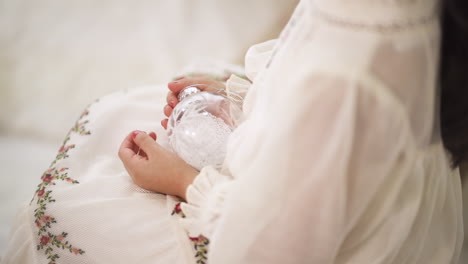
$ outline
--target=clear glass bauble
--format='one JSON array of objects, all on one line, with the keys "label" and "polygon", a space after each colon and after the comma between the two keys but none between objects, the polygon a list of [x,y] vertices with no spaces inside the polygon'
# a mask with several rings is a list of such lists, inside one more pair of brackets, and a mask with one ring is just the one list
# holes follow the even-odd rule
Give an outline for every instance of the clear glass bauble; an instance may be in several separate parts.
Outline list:
[{"label": "clear glass bauble", "polygon": [[169,141],[173,151],[181,158],[196,169],[200,170],[206,166],[212,166],[219,169],[223,164],[226,154],[227,143],[230,135],[235,128],[236,122],[234,118],[240,110],[238,103],[234,102],[226,96],[216,93],[201,91],[197,87],[190,86],[185,88],[179,94],[179,102],[174,109],[168,121],[167,129],[169,137]]}]

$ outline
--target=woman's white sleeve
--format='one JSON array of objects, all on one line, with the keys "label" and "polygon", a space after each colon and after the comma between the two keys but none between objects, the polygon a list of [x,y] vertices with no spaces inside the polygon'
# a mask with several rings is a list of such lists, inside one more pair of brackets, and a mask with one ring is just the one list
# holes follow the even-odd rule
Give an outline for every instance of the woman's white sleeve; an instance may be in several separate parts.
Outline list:
[{"label": "woman's white sleeve", "polygon": [[215,227],[221,211],[226,193],[227,193],[232,181],[230,177],[222,174],[212,167],[207,166],[203,168],[192,184],[188,187],[186,193],[187,203],[182,203],[181,207],[186,217],[179,220],[181,223],[188,232],[190,237],[197,237],[200,235],[210,238],[212,232]]},{"label": "woman's white sleeve", "polygon": [[[192,185],[187,189],[187,203],[182,203],[182,209],[186,217],[180,221],[188,231],[190,236],[195,237],[199,235],[210,237],[212,232],[215,228],[224,200],[225,195],[232,184],[230,177],[220,173],[212,167],[207,167],[202,169]],[[248,50],[245,60],[246,65],[245,70],[247,77],[253,82],[259,71],[263,70],[272,55],[275,44],[278,40],[275,39],[254,45]],[[226,83],[226,89],[228,94],[233,93],[237,94],[244,98],[249,90],[251,85],[249,81],[232,74]],[[235,117],[239,123],[244,117]]]},{"label": "woman's white sleeve", "polygon": [[[264,69],[271,57],[276,43],[278,39],[273,39],[251,46],[246,54],[245,59],[245,73],[248,79],[253,82],[260,71]],[[244,98],[251,85],[251,83],[245,79],[241,78],[234,74],[233,73],[226,82],[227,92],[233,92],[240,95]]]},{"label": "woman's white sleeve", "polygon": [[258,73],[264,69],[268,62],[271,58],[278,39],[273,39],[251,46],[247,52],[245,58],[245,72],[247,77],[253,82],[255,79]]},{"label": "woman's white sleeve", "polygon": [[389,176],[399,160],[403,143],[401,107],[386,93],[377,89],[370,89],[362,82],[324,75],[311,75],[296,81],[290,78],[289,88],[279,85],[283,91],[273,91],[265,101],[244,123],[240,133],[245,132],[241,144],[237,144],[237,155],[232,156],[232,172],[236,179],[230,183],[229,191],[224,194],[223,205],[217,208],[218,219],[210,238],[209,262],[213,264],[247,263],[310,263],[325,264],[334,263],[342,244],[372,200],[376,197],[378,189]]}]

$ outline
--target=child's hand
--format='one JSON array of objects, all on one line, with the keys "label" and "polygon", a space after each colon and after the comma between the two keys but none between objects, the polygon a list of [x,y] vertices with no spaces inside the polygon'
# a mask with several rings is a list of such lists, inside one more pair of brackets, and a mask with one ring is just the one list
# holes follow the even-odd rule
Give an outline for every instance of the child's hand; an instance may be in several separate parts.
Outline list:
[{"label": "child's hand", "polygon": [[156,135],[153,131],[149,135],[141,131],[134,131],[127,136],[122,143],[119,150],[119,156],[128,172],[135,184],[144,189],[152,191],[171,195],[175,195],[185,199],[186,188],[191,184],[198,173],[198,171],[189,165],[175,154],[163,148],[156,141]]},{"label": "child's hand", "polygon": [[[191,78],[186,78],[184,77],[177,80],[168,84],[169,91],[166,99],[168,104],[164,108],[164,114],[168,117],[170,116],[174,108],[179,102],[177,96],[180,91],[184,88],[188,86],[192,85],[198,88],[203,91],[216,92],[220,90],[225,89],[225,85],[221,82],[219,82],[204,76],[199,76]],[[168,118],[161,121],[161,125],[166,129],[167,129]]]}]

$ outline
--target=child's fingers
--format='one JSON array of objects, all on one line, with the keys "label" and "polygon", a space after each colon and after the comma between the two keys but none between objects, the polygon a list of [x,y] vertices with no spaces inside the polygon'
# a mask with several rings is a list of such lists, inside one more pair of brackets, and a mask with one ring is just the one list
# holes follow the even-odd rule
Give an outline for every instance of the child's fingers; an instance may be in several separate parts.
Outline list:
[{"label": "child's fingers", "polygon": [[164,129],[167,129],[168,119],[165,119],[161,121],[161,125],[162,125]]},{"label": "child's fingers", "polygon": [[134,147],[135,145],[133,141],[133,132],[132,132],[124,139],[120,146],[118,154],[120,158],[124,163],[129,161],[132,157],[136,155],[137,152],[135,151]]},{"label": "child's fingers", "polygon": [[157,136],[155,132],[150,132],[149,135],[152,139],[153,137],[153,141],[154,139],[156,142]]},{"label": "child's fingers", "polygon": [[216,81],[213,80],[206,77],[195,77],[193,78],[184,78],[177,81],[171,82],[168,84],[168,88],[175,94],[177,94],[184,88],[191,85],[195,85],[197,87],[201,90],[206,90],[204,89],[214,84]]},{"label": "child's fingers", "polygon": [[184,78],[177,81],[175,81],[168,83],[168,86],[169,90],[176,94],[182,90],[185,86],[184,85],[186,78]]},{"label": "child's fingers", "polygon": [[166,117],[169,117],[171,114],[173,110],[172,107],[171,107],[168,105],[167,104],[164,108],[164,111],[163,111]]},{"label": "child's fingers", "polygon": [[168,105],[172,107],[173,108],[177,105],[179,101],[178,100],[177,95],[172,92],[168,92],[166,99]]},{"label": "child's fingers", "polygon": [[143,133],[141,134],[146,134],[146,132],[138,130],[136,130],[131,133],[132,142],[133,146],[134,147],[132,147],[135,154],[135,157],[139,159],[148,159],[148,156],[144,150],[136,144],[135,139],[138,134]]},{"label": "child's fingers", "polygon": [[147,158],[151,157],[154,153],[154,147],[156,143],[155,143],[153,138],[144,132],[138,131],[133,138],[134,143],[140,148],[139,152],[141,157]]},{"label": "child's fingers", "polygon": [[198,77],[205,76],[205,74],[197,73],[193,73],[188,76],[176,76],[173,80],[173,81],[177,81],[185,78],[189,78]]}]

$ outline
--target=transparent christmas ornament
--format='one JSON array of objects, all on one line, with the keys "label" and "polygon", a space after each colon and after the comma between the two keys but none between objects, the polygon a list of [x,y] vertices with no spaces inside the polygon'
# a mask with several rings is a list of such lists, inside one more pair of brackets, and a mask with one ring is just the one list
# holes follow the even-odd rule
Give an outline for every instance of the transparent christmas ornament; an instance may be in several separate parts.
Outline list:
[{"label": "transparent christmas ornament", "polygon": [[212,166],[219,169],[223,164],[226,154],[227,142],[231,133],[235,129],[237,117],[241,114],[240,105],[242,101],[241,97],[235,94],[224,95],[220,93],[216,93],[203,91],[194,86],[188,86],[181,91],[178,96],[179,102],[173,111],[169,119],[167,127],[170,145],[175,153],[190,165],[199,170],[206,166]]}]

